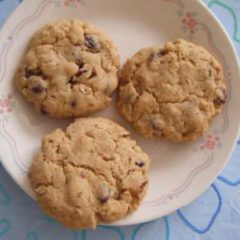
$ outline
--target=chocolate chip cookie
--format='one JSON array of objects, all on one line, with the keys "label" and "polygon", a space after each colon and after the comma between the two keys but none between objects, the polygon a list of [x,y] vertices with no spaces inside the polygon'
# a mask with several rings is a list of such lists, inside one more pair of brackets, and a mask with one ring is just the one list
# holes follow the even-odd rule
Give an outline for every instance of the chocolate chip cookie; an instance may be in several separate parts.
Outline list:
[{"label": "chocolate chip cookie", "polygon": [[151,47],[142,49],[126,62],[120,75],[120,83],[118,99],[118,105],[121,113],[132,125],[139,133],[146,137],[157,137],[166,138],[176,142],[187,141],[193,140],[201,136],[208,130],[209,124],[215,115],[219,113],[226,100],[226,85],[222,68],[215,58],[204,48],[187,41],[180,39],[172,43],[168,42],[164,47]]},{"label": "chocolate chip cookie", "polygon": [[105,108],[111,101],[111,96],[117,85],[117,72],[119,68],[119,57],[116,48],[112,42],[106,35],[106,34],[94,26],[79,20],[63,20],[46,25],[35,34],[32,39],[28,50],[21,63],[16,76],[16,80],[18,88],[29,102],[33,104],[36,109],[47,115],[58,118],[84,116],[88,114]]},{"label": "chocolate chip cookie", "polygon": [[68,127],[66,131],[58,129],[43,138],[41,151],[32,164],[29,177],[34,190],[36,194],[37,201],[46,212],[60,221],[68,227],[81,229],[82,228],[95,228],[98,223],[108,223],[122,218],[131,212],[137,209],[146,192],[148,184],[148,170],[150,162],[149,158],[130,136],[128,131],[116,123],[108,119],[102,118],[83,118],[77,120]]}]

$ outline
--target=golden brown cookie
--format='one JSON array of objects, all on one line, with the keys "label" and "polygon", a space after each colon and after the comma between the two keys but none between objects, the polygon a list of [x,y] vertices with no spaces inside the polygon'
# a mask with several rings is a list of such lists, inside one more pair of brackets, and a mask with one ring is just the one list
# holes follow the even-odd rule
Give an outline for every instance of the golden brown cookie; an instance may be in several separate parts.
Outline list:
[{"label": "golden brown cookie", "polygon": [[119,57],[116,48],[112,42],[106,35],[106,34],[94,26],[78,20],[63,20],[46,25],[35,34],[32,39],[28,50],[21,63],[16,76],[16,80],[18,88],[29,102],[36,108],[44,114],[58,118],[84,116],[88,114],[105,108],[111,101],[111,96],[117,85],[117,79],[116,75],[119,67]]},{"label": "golden brown cookie", "polygon": [[102,118],[83,118],[77,120],[67,128],[66,132],[58,129],[43,138],[41,151],[34,161],[31,168],[29,177],[36,196],[37,201],[43,210],[60,221],[68,227],[81,229],[82,228],[95,228],[98,223],[109,223],[115,221],[124,217],[131,212],[137,209],[146,192],[148,184],[148,172],[150,161],[149,157],[141,149],[130,137],[128,131],[116,123],[108,119]]},{"label": "golden brown cookie", "polygon": [[164,47],[152,47],[142,49],[126,62],[120,75],[120,82],[118,100],[119,109],[121,113],[132,125],[139,133],[146,137],[157,137],[166,138],[177,142],[194,140],[206,132],[213,117],[219,113],[226,100],[226,85],[222,68],[215,58],[206,50],[202,47],[181,39],[172,43],[168,42]]}]

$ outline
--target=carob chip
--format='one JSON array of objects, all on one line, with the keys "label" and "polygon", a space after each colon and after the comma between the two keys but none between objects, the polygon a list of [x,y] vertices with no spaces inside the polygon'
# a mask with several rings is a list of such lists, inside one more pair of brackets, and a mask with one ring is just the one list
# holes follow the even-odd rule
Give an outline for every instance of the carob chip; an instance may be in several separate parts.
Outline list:
[{"label": "carob chip", "polygon": [[145,164],[143,161],[139,160],[140,161],[136,161],[135,164],[136,165],[139,167],[143,167]]},{"label": "carob chip", "polygon": [[168,54],[168,50],[164,49],[161,50],[157,52],[154,52],[150,54],[149,61],[154,61],[154,60],[164,56]]},{"label": "carob chip", "polygon": [[32,76],[44,76],[43,72],[39,69],[33,69],[35,70],[27,69],[25,71],[25,76],[26,78],[30,78]]},{"label": "carob chip", "polygon": [[112,196],[112,190],[105,184],[103,184],[99,187],[98,192],[98,196],[99,200],[103,203],[106,203]]},{"label": "carob chip", "polygon": [[71,103],[71,107],[74,107],[72,108],[76,107],[77,104],[76,101],[72,101]]},{"label": "carob chip", "polygon": [[214,99],[214,104],[219,105],[221,105],[225,103],[227,99],[227,97],[226,90],[223,88],[218,89],[222,92],[222,96],[220,96]]},{"label": "carob chip", "polygon": [[151,124],[153,129],[158,131],[162,130],[160,124],[160,118],[156,116],[154,116],[151,120]]},{"label": "carob chip", "polygon": [[85,44],[88,48],[97,52],[99,52],[101,48],[101,46],[97,39],[93,36],[89,34],[88,34],[86,35],[85,36]]},{"label": "carob chip", "polygon": [[40,112],[45,115],[48,115],[48,113],[45,107],[42,105],[40,109]]},{"label": "carob chip", "polygon": [[44,90],[44,89],[41,85],[38,85],[33,87],[32,88],[31,90],[36,94],[39,94],[43,92]]}]

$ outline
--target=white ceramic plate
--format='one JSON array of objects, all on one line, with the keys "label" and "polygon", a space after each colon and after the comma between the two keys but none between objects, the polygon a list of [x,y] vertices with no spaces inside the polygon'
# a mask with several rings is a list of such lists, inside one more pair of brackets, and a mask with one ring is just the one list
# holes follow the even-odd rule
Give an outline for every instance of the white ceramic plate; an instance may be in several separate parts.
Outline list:
[{"label": "white ceramic plate", "polygon": [[215,119],[207,136],[194,143],[174,144],[161,140],[146,140],[132,131],[130,127],[118,114],[114,105],[97,115],[110,117],[120,123],[132,132],[132,135],[153,160],[150,173],[150,188],[140,208],[133,214],[122,220],[115,223],[115,225],[129,225],[152,220],[165,215],[189,203],[203,193],[227,163],[231,153],[238,134],[240,119],[240,108],[236,107],[240,101],[239,87],[240,83],[239,64],[231,43],[224,30],[203,4],[196,0],[101,0],[25,0],[21,5],[11,16],[2,29],[0,35],[0,154],[3,164],[9,173],[15,180],[29,195],[33,196],[27,178],[27,171],[34,155],[39,148],[42,136],[58,127],[64,127],[68,124],[66,121],[52,120],[37,113],[16,91],[13,81],[14,72],[26,48],[31,35],[44,24],[54,20],[66,18],[79,18],[90,22],[100,27],[106,31],[118,46],[122,63],[129,57],[142,47],[159,44],[181,37],[190,40],[204,46],[217,57],[223,66],[228,87],[228,100],[222,114]]}]

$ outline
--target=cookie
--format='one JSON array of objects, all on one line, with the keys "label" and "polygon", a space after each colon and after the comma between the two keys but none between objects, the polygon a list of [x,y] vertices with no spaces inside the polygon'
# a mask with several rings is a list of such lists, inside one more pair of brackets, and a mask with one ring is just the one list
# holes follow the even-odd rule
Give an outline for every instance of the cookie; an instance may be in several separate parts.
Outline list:
[{"label": "cookie", "polygon": [[147,190],[148,182],[148,170],[150,162],[149,158],[130,136],[128,131],[116,123],[108,119],[102,118],[83,118],[77,120],[67,128],[66,132],[60,129],[58,129],[43,138],[41,151],[34,160],[31,167],[29,177],[33,188],[36,194],[36,198],[39,204],[49,215],[54,217],[68,227],[80,229],[83,228],[95,228],[98,223],[109,223],[122,218],[131,212],[137,209]]},{"label": "cookie", "polygon": [[181,39],[172,43],[168,42],[164,47],[151,47],[142,49],[126,62],[120,74],[118,100],[118,106],[121,113],[125,119],[129,121],[136,130],[145,137],[155,137],[166,138],[176,142],[188,141],[192,141],[206,133],[209,127],[209,124],[215,115],[219,114],[222,106],[226,100],[226,85],[222,68],[215,58],[206,50],[202,47]]},{"label": "cookie", "polygon": [[35,108],[44,114],[54,117],[62,118],[84,116],[93,112],[103,109],[110,104],[112,94],[117,86],[117,72],[119,68],[119,57],[116,48],[110,39],[100,30],[94,26],[79,20],[62,20],[62,21],[51,23],[45,26],[41,29],[33,36],[28,50],[21,63],[16,75],[16,80],[18,88],[29,102],[33,104]]}]

